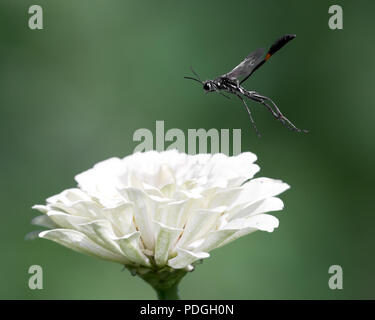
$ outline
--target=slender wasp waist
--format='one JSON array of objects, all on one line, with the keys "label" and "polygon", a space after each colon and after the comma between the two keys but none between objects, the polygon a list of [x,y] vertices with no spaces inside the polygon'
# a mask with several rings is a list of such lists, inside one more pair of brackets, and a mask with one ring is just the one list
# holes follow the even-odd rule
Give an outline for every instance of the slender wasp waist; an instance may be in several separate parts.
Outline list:
[{"label": "slender wasp waist", "polygon": [[239,84],[237,80],[236,82],[236,79],[223,78],[219,77],[221,78],[217,78],[213,81],[218,89],[221,90],[226,91],[229,93],[240,93],[245,96],[247,96],[251,95],[251,91],[248,91],[241,86]]}]

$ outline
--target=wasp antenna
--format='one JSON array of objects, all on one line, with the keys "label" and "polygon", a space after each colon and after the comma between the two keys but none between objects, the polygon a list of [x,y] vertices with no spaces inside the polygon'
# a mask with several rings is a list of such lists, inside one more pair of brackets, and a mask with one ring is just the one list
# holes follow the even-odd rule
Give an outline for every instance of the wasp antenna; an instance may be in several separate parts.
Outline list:
[{"label": "wasp antenna", "polygon": [[197,79],[192,77],[184,76],[185,79],[189,79],[199,82],[201,85],[202,83],[203,82]]},{"label": "wasp antenna", "polygon": [[200,77],[194,70],[191,65],[190,68],[193,74],[198,78],[201,83],[202,83],[202,81]]}]

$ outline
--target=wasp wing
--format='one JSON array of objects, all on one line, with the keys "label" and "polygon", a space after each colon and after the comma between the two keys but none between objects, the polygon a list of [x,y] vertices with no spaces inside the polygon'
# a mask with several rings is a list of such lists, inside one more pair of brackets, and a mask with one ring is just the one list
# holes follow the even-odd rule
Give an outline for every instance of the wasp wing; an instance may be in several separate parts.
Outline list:
[{"label": "wasp wing", "polygon": [[272,56],[290,41],[296,37],[296,35],[294,34],[286,34],[280,38],[275,41],[268,51],[266,57],[265,55],[264,59],[260,59],[256,62],[254,67],[252,68],[250,73],[249,73],[241,80],[240,84],[247,80],[252,74],[254,72],[260,67]]},{"label": "wasp wing", "polygon": [[223,75],[222,77],[226,77],[232,79],[237,79],[242,78],[241,83],[247,80],[252,74],[255,71],[260,67],[274,54],[290,41],[297,36],[294,34],[286,34],[280,38],[275,41],[268,51],[266,56],[263,58],[264,53],[264,49],[258,49],[249,54],[241,63],[228,73]]},{"label": "wasp wing", "polygon": [[260,48],[252,52],[238,65],[232,70],[229,72],[223,75],[222,77],[226,77],[232,79],[238,79],[238,80],[243,77],[246,78],[250,75],[253,71],[263,60],[264,53],[264,49]]}]

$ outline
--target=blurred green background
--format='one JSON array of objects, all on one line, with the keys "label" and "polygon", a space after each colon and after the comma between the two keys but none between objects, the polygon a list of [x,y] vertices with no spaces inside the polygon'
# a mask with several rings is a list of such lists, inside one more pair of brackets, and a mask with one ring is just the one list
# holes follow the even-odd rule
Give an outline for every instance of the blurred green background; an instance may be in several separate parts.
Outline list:
[{"label": "blurred green background", "polygon": [[[272,234],[261,232],[242,238],[220,249],[181,282],[181,298],[188,299],[375,299],[374,204],[374,142],[375,98],[374,94],[375,48],[373,36],[375,3],[371,1],[161,1],[109,0],[22,1],[0,0],[0,44],[1,234],[0,299],[153,299],[156,295],[148,285],[117,265],[79,254],[46,240],[24,241],[24,235],[36,228],[29,223],[34,214],[30,207],[67,188],[75,186],[74,175],[109,157],[129,155],[137,144],[132,139],[135,129],[147,128],[155,132],[155,120],[165,120],[165,129],[180,128],[186,133],[188,128],[242,128],[242,151],[250,150],[258,155],[261,172],[257,175],[283,179],[292,186],[284,195],[285,211],[276,214],[281,226]],[[206,95],[196,83],[183,79],[191,65],[205,78],[211,78],[228,71],[251,51],[259,47],[268,47],[283,33],[297,33],[297,38],[280,51],[245,83],[245,87],[273,98],[285,114],[298,126],[311,130],[308,135],[297,134],[286,129],[259,105],[251,104],[256,122],[264,137],[258,140],[238,99],[227,100],[219,95]],[[28,267],[35,264],[42,265],[44,272],[44,289],[32,291],[28,287]],[[44,30],[28,29],[28,7],[33,4],[40,4],[44,11]],[[328,29],[328,7],[333,4],[341,5],[344,12],[344,30]],[[342,265],[344,273],[344,290],[330,290],[328,268],[335,264]]]}]

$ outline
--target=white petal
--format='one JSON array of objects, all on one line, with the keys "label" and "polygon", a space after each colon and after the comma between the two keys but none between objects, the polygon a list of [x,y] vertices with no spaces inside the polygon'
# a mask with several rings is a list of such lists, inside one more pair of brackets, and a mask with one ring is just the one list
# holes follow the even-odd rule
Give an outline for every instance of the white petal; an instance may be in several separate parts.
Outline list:
[{"label": "white petal", "polygon": [[60,211],[76,216],[80,216],[88,218],[96,218],[101,216],[101,212],[102,208],[98,203],[91,200],[82,200],[69,204],[69,205],[59,202],[52,204],[50,204],[50,208],[56,210],[56,211]]},{"label": "white petal", "polygon": [[32,219],[31,224],[40,226],[45,227],[51,229],[59,227],[51,220],[51,218],[46,215],[39,215],[41,216],[37,216]]},{"label": "white petal", "polygon": [[133,204],[129,203],[125,203],[118,206],[111,208],[105,208],[101,210],[103,218],[108,219],[111,223],[113,227],[115,234],[120,237],[132,233],[136,231],[135,226],[133,222],[133,217],[134,217],[133,213],[134,209],[133,208]]},{"label": "white petal", "polygon": [[156,175],[156,179],[155,184],[159,189],[162,189],[164,186],[171,185],[175,184],[175,180],[174,173],[172,169],[168,164],[164,163],[160,165],[159,171]]},{"label": "white petal", "polygon": [[173,197],[176,190],[176,184],[172,183],[171,184],[167,184],[162,187],[160,191],[162,192],[160,193],[166,197],[171,198]]},{"label": "white petal", "polygon": [[37,230],[35,231],[30,232],[25,235],[25,240],[33,240],[39,237],[40,232],[43,232],[39,230]]},{"label": "white petal", "polygon": [[85,217],[75,216],[61,212],[53,210],[49,210],[51,211],[48,211],[47,215],[53,222],[54,223],[61,228],[73,229],[77,229],[77,225],[84,223],[91,221],[89,219]]},{"label": "white petal", "polygon": [[204,252],[208,252],[218,247],[227,239],[228,239],[236,233],[236,232],[240,229],[237,228],[233,229],[225,229],[221,230],[213,231],[209,233],[203,238],[195,242],[188,246],[188,249],[195,252],[195,251],[199,252],[204,251]]},{"label": "white petal", "polygon": [[218,220],[218,218],[223,211],[223,208],[220,207],[213,210],[205,210],[203,209],[194,211],[191,216],[188,220],[181,238],[178,242],[178,247],[184,247],[189,243],[194,241],[200,238],[205,234],[215,228]]},{"label": "white petal", "polygon": [[115,240],[119,245],[122,250],[124,255],[131,261],[135,264],[138,264],[144,266],[151,267],[150,261],[149,260],[142,252],[139,245],[140,239],[140,232],[136,231],[128,235],[118,238],[114,238],[114,242]]},{"label": "white petal", "polygon": [[[210,179],[205,187],[216,185],[222,187],[228,187],[237,186],[249,179],[253,177],[255,173],[259,171],[259,166],[252,163],[257,159],[255,155],[249,152],[246,152],[234,157],[228,157],[222,154],[216,154],[210,159],[209,163],[211,168],[210,173]],[[222,180],[221,184],[217,183]]]},{"label": "white petal", "polygon": [[117,206],[121,201],[121,197],[117,193],[117,189],[124,187],[120,178],[124,173],[125,169],[123,162],[117,158],[112,158],[96,164],[93,168],[75,176],[75,180],[77,181],[80,188],[92,197],[98,199],[104,206]]},{"label": "white petal", "polygon": [[159,207],[154,216],[154,220],[171,227],[178,228],[182,228],[186,221],[186,215],[189,213],[188,208],[189,204],[189,200],[181,200],[183,201],[178,201],[164,204]]},{"label": "white petal", "polygon": [[78,225],[78,230],[88,236],[92,240],[102,247],[116,254],[122,255],[123,253],[118,243],[114,240],[116,237],[112,229],[111,223],[107,220],[96,220],[91,222],[85,223]]},{"label": "white petal", "polygon": [[172,259],[169,260],[168,263],[169,266],[175,269],[181,269],[200,259],[208,258],[210,256],[208,253],[204,252],[192,252],[181,248],[176,251],[178,252],[177,256]]},{"label": "white petal", "polygon": [[243,208],[242,207],[238,210],[233,210],[233,212],[230,212],[229,216],[229,220],[231,220],[239,218],[243,218],[249,216],[256,215],[256,214],[282,210],[284,206],[283,201],[278,198],[274,197],[270,197],[259,201],[252,204],[248,205]]},{"label": "white petal", "polygon": [[134,205],[134,218],[136,226],[141,233],[142,239],[147,249],[152,250],[154,249],[154,233],[152,221],[152,217],[155,212],[157,208],[158,203],[141,190],[134,188],[125,188],[120,191],[122,196],[125,196],[127,200],[131,201]]},{"label": "white petal", "polygon": [[162,197],[163,195],[160,189],[157,188],[153,186],[146,183],[142,182],[142,185],[143,189],[147,194]]},{"label": "white petal", "polygon": [[177,239],[181,233],[182,233],[183,229],[169,227],[161,223],[154,221],[157,227],[157,234],[155,244],[155,251],[154,255],[155,261],[158,266],[164,266],[168,259],[171,249],[171,247],[175,245]]},{"label": "white petal", "polygon": [[232,204],[239,196],[242,191],[243,191],[243,188],[239,187],[235,187],[237,188],[227,188],[223,190],[219,190],[212,196],[210,201],[208,205],[209,208],[215,208],[219,206],[228,206]]},{"label": "white petal", "polygon": [[81,190],[77,188],[73,188],[65,190],[59,194],[53,196],[48,198],[47,201],[48,204],[52,204],[61,203],[67,206],[69,206],[78,201],[86,200],[90,200],[89,196]]},{"label": "white petal", "polygon": [[237,205],[248,204],[254,203],[258,201],[266,198],[275,196],[281,193],[290,188],[289,185],[279,180],[272,179],[266,178],[258,178],[250,181],[246,183],[242,186],[242,191],[232,206],[233,207]]},{"label": "white petal", "polygon": [[278,219],[272,215],[264,214],[257,214],[259,215],[252,216],[248,218],[242,219],[237,219],[227,224],[223,230],[238,229],[238,231],[221,243],[218,247],[220,247],[233,241],[243,236],[258,230],[264,231],[273,232],[274,229],[278,227],[279,223]]},{"label": "white petal", "polygon": [[48,206],[42,205],[35,205],[31,208],[37,210],[43,213],[46,213],[50,210]]},{"label": "white petal", "polygon": [[235,220],[229,223],[222,229],[217,231],[213,231],[207,234],[207,236],[191,244],[187,249],[194,251],[204,251],[208,252],[216,248],[224,245],[240,237],[248,234],[257,230],[272,232],[278,225],[278,219],[273,216],[265,214],[260,214],[255,216]]},{"label": "white petal", "polygon": [[229,222],[223,229],[231,229],[236,228],[240,229],[249,228],[255,228],[259,230],[271,232],[277,227],[279,223],[277,218],[271,215],[267,214],[260,214],[252,216],[249,217],[236,219]]},{"label": "white petal", "polygon": [[115,254],[101,247],[91,240],[84,234],[75,230],[63,229],[54,229],[52,230],[44,231],[39,234],[39,237],[51,240],[56,242],[64,246],[79,252],[111,261],[118,262],[124,264],[130,263],[124,256]]}]

